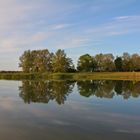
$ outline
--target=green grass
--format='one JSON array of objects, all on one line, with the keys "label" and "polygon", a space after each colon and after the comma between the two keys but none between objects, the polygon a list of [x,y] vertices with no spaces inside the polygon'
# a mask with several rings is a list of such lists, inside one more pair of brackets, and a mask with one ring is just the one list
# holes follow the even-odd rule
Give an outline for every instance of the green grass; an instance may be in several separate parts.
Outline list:
[{"label": "green grass", "polygon": [[39,80],[37,79],[46,80],[131,80],[140,81],[140,72],[101,72],[85,73],[24,73],[20,72],[16,73],[17,72],[13,73],[0,73],[0,79],[15,80],[27,80],[25,79],[32,80]]}]

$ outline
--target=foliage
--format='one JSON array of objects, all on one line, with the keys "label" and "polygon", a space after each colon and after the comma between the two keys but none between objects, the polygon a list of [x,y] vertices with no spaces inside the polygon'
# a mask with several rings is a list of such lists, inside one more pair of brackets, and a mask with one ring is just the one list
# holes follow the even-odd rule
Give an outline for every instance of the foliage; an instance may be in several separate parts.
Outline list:
[{"label": "foliage", "polygon": [[30,49],[29,51],[28,49],[27,52],[26,50],[20,58],[19,68],[20,67],[22,67],[23,71],[26,72],[30,72],[33,65],[32,60],[33,62],[32,58]]},{"label": "foliage", "polygon": [[74,65],[73,67],[72,59],[67,57],[65,52],[63,52],[65,51],[60,49],[58,50],[57,51],[53,57],[52,60],[52,64],[53,72],[67,72],[71,69],[73,69]]},{"label": "foliage", "polygon": [[[66,52],[65,54],[64,50],[58,49],[54,54],[49,52],[47,49],[43,49],[45,50],[35,50],[31,51],[29,50],[25,51],[19,59],[20,59],[19,67],[21,67],[24,73],[41,73],[50,72],[59,73],[76,72],[76,70],[71,58],[67,57]],[[123,55],[121,56],[114,57],[113,54],[105,54],[99,53],[101,54],[97,54],[94,56],[92,56],[88,54],[85,54],[79,57],[77,64],[77,71],[80,72],[116,72],[114,71],[121,72],[125,72],[140,71],[140,57],[138,54],[134,54],[130,55],[129,53],[123,53]]]},{"label": "foliage", "polygon": [[104,72],[105,71],[114,71],[115,66],[114,65],[114,56],[111,54],[98,54],[95,56],[95,60],[97,64],[96,71]]},{"label": "foliage", "polygon": [[114,62],[115,64],[116,71],[122,71],[123,69],[123,65],[122,58],[121,57],[117,57]]},{"label": "foliage", "polygon": [[95,64],[93,57],[88,54],[87,54],[80,56],[80,57],[78,61],[78,66],[77,67],[78,71],[89,72],[93,72],[96,66],[96,62]]},{"label": "foliage", "polygon": [[22,56],[21,55],[20,60],[19,67],[21,67],[23,71],[24,72],[30,73],[33,72],[65,72],[74,71],[74,66],[71,59],[67,57],[64,51],[59,49],[55,54],[51,53],[46,49],[44,50],[35,50],[31,51],[29,50],[24,52]]}]

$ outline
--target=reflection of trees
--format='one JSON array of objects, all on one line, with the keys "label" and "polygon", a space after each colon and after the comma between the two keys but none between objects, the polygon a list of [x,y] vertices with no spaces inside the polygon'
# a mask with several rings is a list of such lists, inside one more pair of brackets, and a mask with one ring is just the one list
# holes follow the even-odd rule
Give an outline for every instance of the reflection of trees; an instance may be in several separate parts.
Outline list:
[{"label": "reflection of trees", "polygon": [[127,82],[123,82],[123,87],[122,85],[123,89],[123,93],[121,93],[125,96],[123,97],[126,98],[126,99],[132,96],[133,97],[138,97],[140,94],[140,82],[133,82],[125,81]]},{"label": "reflection of trees", "polygon": [[97,97],[101,97],[99,98],[105,97],[112,98],[114,94],[113,89],[114,88],[113,85],[112,81],[94,81],[90,80],[92,81],[85,81],[87,82],[83,81],[79,81],[77,82],[78,88],[80,95],[87,97],[94,95]]},{"label": "reflection of trees", "polygon": [[77,82],[78,88],[80,95],[87,97],[89,97],[96,91],[98,87],[96,86],[95,81],[89,80],[91,81],[79,81]]},{"label": "reflection of trees", "polygon": [[138,97],[140,94],[140,82],[124,81],[104,81],[106,80],[99,81],[95,81],[89,80],[91,81],[79,81],[77,82],[78,88],[80,95],[87,97],[94,96],[102,98],[102,97],[109,98],[113,98],[114,95],[119,95],[123,96],[124,99],[127,99],[132,96],[133,97]]},{"label": "reflection of trees", "polygon": [[25,103],[38,102],[47,103],[51,100],[55,100],[58,104],[64,104],[64,100],[65,101],[67,96],[71,93],[74,86],[74,82],[70,81],[22,81],[22,86],[19,87],[20,95],[21,98],[23,99]]},{"label": "reflection of trees", "polygon": [[[19,87],[20,95],[19,93],[20,96],[24,101],[26,103],[36,102],[47,103],[52,100],[53,100],[59,104],[64,104],[68,95],[72,92],[74,85],[75,82],[73,81],[28,81],[24,80],[26,81],[22,81],[22,85]],[[89,97],[94,96],[102,98],[114,98],[112,97],[116,95],[120,95],[125,99],[127,99],[131,97],[138,97],[140,94],[140,82],[124,81],[105,81],[107,80],[97,81],[90,80],[88,81],[77,81],[78,90],[80,95],[85,97]]]},{"label": "reflection of trees", "polygon": [[114,87],[115,92],[119,95],[121,95],[123,91],[122,92],[123,88],[123,81],[116,81],[115,84],[115,89]]}]

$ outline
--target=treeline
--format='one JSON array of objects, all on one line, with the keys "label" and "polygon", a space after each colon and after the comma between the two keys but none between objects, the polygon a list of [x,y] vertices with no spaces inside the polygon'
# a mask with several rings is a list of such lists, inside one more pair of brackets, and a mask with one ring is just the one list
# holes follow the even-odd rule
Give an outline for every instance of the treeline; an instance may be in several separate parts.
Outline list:
[{"label": "treeline", "polygon": [[123,72],[140,71],[140,58],[139,54],[134,54],[130,55],[129,53],[124,53],[122,54],[124,55],[115,57],[111,54],[98,54],[94,56],[87,54],[80,56],[77,63],[77,68],[75,68],[71,58],[67,57],[66,53],[62,50],[60,49],[56,51],[56,53],[49,52],[46,48],[45,50],[34,50],[32,51],[28,50],[24,52],[20,58],[19,68],[20,67],[21,67],[23,71],[28,73],[33,72],[77,72],[75,71],[82,72],[112,72],[114,71]]},{"label": "treeline", "polygon": [[89,72],[109,72],[118,71],[123,72],[140,71],[140,56],[137,54],[133,54],[131,55],[127,53],[123,53],[123,54],[124,55],[115,57],[111,54],[98,54],[94,56],[87,54],[80,56],[79,61],[78,59],[78,64],[77,69],[78,71]]},{"label": "treeline", "polygon": [[28,73],[33,72],[74,72],[75,70],[74,66],[72,62],[72,59],[66,56],[66,52],[65,54],[64,50],[57,50],[55,54],[50,52],[46,49],[44,50],[34,50],[32,51],[28,50],[24,52],[20,59],[19,67],[21,67],[23,71]]}]

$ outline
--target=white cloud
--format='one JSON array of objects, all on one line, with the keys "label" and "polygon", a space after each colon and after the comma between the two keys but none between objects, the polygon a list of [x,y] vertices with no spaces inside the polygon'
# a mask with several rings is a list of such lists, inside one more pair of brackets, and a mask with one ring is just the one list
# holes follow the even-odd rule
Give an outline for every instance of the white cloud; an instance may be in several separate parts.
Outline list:
[{"label": "white cloud", "polygon": [[63,29],[71,26],[70,24],[59,24],[55,25],[52,25],[50,28],[50,29],[55,30]]},{"label": "white cloud", "polygon": [[55,48],[60,49],[58,48],[62,49],[71,48],[75,48],[83,46],[87,44],[88,43],[88,39],[79,37],[73,37],[67,38],[68,37],[65,38],[57,43],[57,44],[54,45]]},{"label": "white cloud", "polygon": [[[58,30],[66,28],[70,26],[70,24],[66,24],[62,23],[57,24],[51,23],[53,24],[49,24],[49,20],[54,18],[54,19],[58,17],[58,14],[63,14],[70,13],[68,12],[73,10],[71,9],[77,8],[73,5],[68,5],[66,4],[62,6],[61,4],[52,2],[53,1],[47,0],[43,0],[37,1],[39,0],[29,1],[24,0],[26,1],[19,0],[21,1],[13,0],[0,0],[0,19],[1,17],[0,24],[0,53],[9,52],[13,52],[18,50],[29,47],[28,49],[32,48],[35,46],[39,46],[39,41],[40,43],[50,38],[56,34],[55,30]],[[43,45],[41,44],[40,44],[41,47]]]},{"label": "white cloud", "polygon": [[46,40],[53,35],[53,32],[38,32],[34,34],[28,39],[28,41],[35,42]]}]

